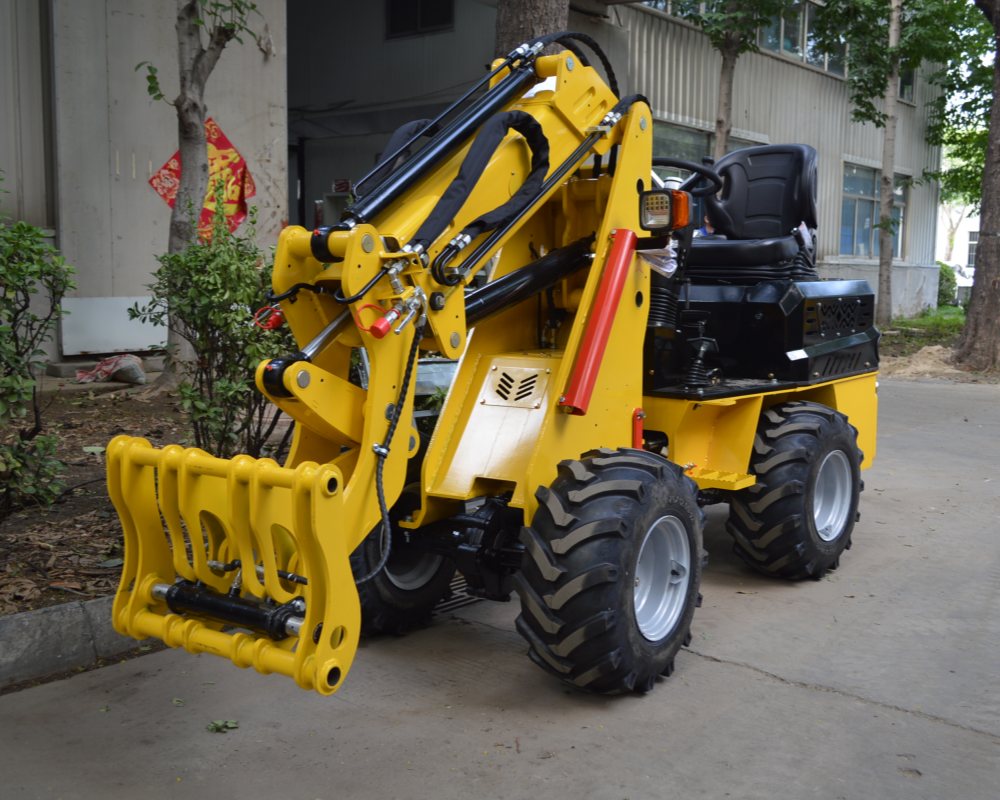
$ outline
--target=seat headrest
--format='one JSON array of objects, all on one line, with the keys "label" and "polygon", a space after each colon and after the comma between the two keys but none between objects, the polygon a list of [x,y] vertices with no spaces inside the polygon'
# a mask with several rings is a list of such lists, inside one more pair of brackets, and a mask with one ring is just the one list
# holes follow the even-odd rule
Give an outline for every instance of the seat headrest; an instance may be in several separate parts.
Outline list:
[{"label": "seat headrest", "polygon": [[802,144],[782,144],[745,148],[728,153],[714,165],[724,180],[720,195],[706,197],[709,220],[717,231],[732,239],[754,239],[787,236],[803,222],[811,229],[817,228],[817,153],[811,146]]}]

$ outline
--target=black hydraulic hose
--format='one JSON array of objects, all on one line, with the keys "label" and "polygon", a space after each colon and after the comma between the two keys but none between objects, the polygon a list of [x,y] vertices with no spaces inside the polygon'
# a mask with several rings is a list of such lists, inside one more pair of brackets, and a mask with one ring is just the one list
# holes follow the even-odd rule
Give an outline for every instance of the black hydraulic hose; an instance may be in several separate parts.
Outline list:
[{"label": "black hydraulic hose", "polygon": [[359,292],[349,297],[345,297],[342,293],[340,287],[336,290],[333,296],[336,301],[343,304],[347,304],[355,302],[360,299],[372,289],[378,281],[388,273],[388,267],[382,267],[378,273],[370,280],[366,284]]},{"label": "black hydraulic hose", "polygon": [[538,190],[549,168],[549,144],[539,123],[530,115],[521,111],[511,111],[495,115],[485,122],[465,157],[457,174],[443,193],[433,209],[409,242],[410,248],[425,250],[441,233],[460,210],[483,174],[490,159],[511,128],[521,134],[527,142],[532,155],[530,172],[517,193],[504,204],[470,223],[461,233],[469,241],[483,231],[494,227]]},{"label": "black hydraulic hose", "polygon": [[441,131],[441,122],[463,105],[477,92],[485,86],[497,75],[505,69],[520,60],[533,60],[534,55],[529,55],[524,45],[507,55],[504,61],[478,81],[460,97],[431,120],[425,120],[426,126],[413,132],[406,140],[398,143],[391,140],[386,149],[393,151],[355,184],[355,192],[360,198],[363,194],[360,187],[378,177],[381,182],[385,175],[379,175],[383,168],[393,162],[408,149],[412,147],[421,136],[435,134]]},{"label": "black hydraulic hose", "polygon": [[470,97],[477,90],[505,68],[510,68],[510,74],[476,100],[461,114],[444,128],[420,151],[398,169],[392,172],[376,187],[344,212],[343,219],[361,223],[370,221],[404,190],[408,188],[434,164],[461,144],[484,119],[499,110],[537,79],[533,65],[535,54],[548,44],[578,42],[584,44],[597,54],[607,75],[609,87],[617,97],[619,90],[610,62],[596,41],[586,34],[569,31],[563,31],[541,37],[514,50],[498,68],[494,70],[431,123],[436,124]]},{"label": "black hydraulic hose", "polygon": [[484,120],[500,110],[538,79],[531,64],[513,68],[511,74],[482,96],[473,102],[471,106],[400,167],[385,178],[380,185],[345,210],[342,218],[343,222],[365,223],[371,221],[376,215],[398,199],[400,194],[410,187],[440,161],[449,155],[469,138]]},{"label": "black hydraulic hose", "polygon": [[415,327],[413,339],[397,401],[393,407],[384,443],[375,446],[376,461],[376,490],[382,521],[382,554],[377,565],[361,578],[355,578],[355,584],[359,585],[372,579],[383,570],[391,555],[391,523],[384,493],[383,473],[385,460],[389,453],[392,440],[398,424],[414,370],[426,320],[422,317]]},{"label": "black hydraulic hose", "polygon": [[[597,53],[605,69],[610,88],[617,96],[618,86],[610,63],[598,44],[586,34],[563,31],[542,37],[514,49],[500,65],[430,123],[437,124],[454,111],[497,74],[508,68],[511,73],[474,101],[434,136],[428,144],[398,168],[392,171],[376,186],[345,211],[340,225],[318,228],[314,233],[311,244],[314,257],[324,263],[336,260],[325,245],[330,231],[349,229],[358,223],[368,222],[429,171],[433,166],[467,140],[482,121],[502,108],[537,80],[533,63],[538,52],[547,44],[581,42]],[[370,174],[358,183],[356,190],[372,178]],[[372,171],[377,173],[385,160]],[[401,148],[411,146],[416,137]]]},{"label": "black hydraulic hose", "polygon": [[555,185],[586,156],[596,142],[604,135],[600,132],[594,132],[588,136],[552,174],[539,189],[535,196],[502,226],[497,227],[454,271],[454,276],[441,275],[447,280],[442,281],[435,272],[434,278],[444,285],[455,285],[469,269],[481,260],[490,249]]},{"label": "black hydraulic hose", "polygon": [[[501,226],[497,227],[455,270],[452,276],[441,275],[444,264],[437,272],[431,271],[436,280],[444,285],[455,285],[468,270],[482,259],[489,250],[543,197],[588,155],[593,146],[605,135],[603,131],[597,130],[588,135],[566,159],[557,167],[540,188],[538,192]],[[614,126],[635,102],[647,102],[643,95],[633,95],[619,101],[605,117],[602,123]],[[435,262],[442,260],[439,255]]]},{"label": "black hydraulic hose", "polygon": [[330,290],[323,286],[318,286],[314,284],[301,282],[295,284],[287,290],[279,294],[274,294],[272,291],[267,293],[266,298],[269,303],[275,303],[289,298],[297,294],[301,291],[308,291],[319,294],[329,294]]}]

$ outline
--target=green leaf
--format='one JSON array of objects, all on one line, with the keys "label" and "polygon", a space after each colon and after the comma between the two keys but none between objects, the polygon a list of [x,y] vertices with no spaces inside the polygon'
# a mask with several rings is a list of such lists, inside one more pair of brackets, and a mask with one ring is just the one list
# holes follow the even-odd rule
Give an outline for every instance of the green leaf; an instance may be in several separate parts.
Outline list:
[{"label": "green leaf", "polygon": [[214,720],[207,725],[206,727],[209,732],[221,733],[225,733],[233,729],[237,729],[239,726],[238,722],[234,720]]}]

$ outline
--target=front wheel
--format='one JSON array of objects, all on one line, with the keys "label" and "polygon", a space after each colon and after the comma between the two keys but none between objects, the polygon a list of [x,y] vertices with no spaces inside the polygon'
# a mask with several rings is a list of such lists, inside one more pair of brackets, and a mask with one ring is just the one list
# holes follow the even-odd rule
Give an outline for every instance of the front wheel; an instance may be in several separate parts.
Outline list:
[{"label": "front wheel", "polygon": [[[397,527],[397,521],[419,507],[419,489],[408,485],[390,512],[392,543],[390,555],[383,568],[368,580],[358,585],[362,616],[362,633],[367,635],[384,633],[401,634],[426,622],[436,604],[448,595],[455,570],[455,564],[444,556],[421,549],[417,530],[411,533]],[[379,564],[382,556],[382,527],[380,522],[351,555],[351,564],[356,579],[368,574]]]},{"label": "front wheel", "polygon": [[756,484],[733,495],[727,528],[734,539],[736,552],[750,566],[766,574],[789,579],[821,578],[827,570],[835,569],[844,550],[850,547],[861,492],[860,467],[862,456],[857,444],[857,432],[843,415],[823,405],[804,402],[790,402],[764,411],[757,429],[750,469],[757,477]]},{"label": "front wheel", "polygon": [[560,462],[557,480],[535,493],[540,505],[529,527],[522,531],[525,554],[521,572],[514,581],[522,603],[516,627],[529,644],[529,655],[537,665],[574,686],[603,694],[650,691],[658,675],[670,675],[678,649],[690,641],[690,626],[697,602],[701,574],[702,514],[696,502],[696,487],[677,465],[644,450],[593,450],[579,461]]}]

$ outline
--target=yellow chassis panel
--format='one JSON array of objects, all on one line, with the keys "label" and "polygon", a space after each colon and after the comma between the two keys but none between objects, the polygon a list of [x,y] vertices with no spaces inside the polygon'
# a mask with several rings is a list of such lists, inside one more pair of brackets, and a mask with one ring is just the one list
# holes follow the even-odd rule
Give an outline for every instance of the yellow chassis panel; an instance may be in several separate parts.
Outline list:
[{"label": "yellow chassis panel", "polygon": [[768,408],[792,400],[810,401],[824,405],[843,413],[858,431],[858,444],[863,454],[862,469],[870,467],[875,455],[877,419],[877,373],[869,373],[818,384],[718,399],[697,400],[644,396],[645,428],[667,433],[669,445],[668,458],[684,468],[702,489],[737,490],[752,485],[757,480],[748,470],[758,418]]}]

